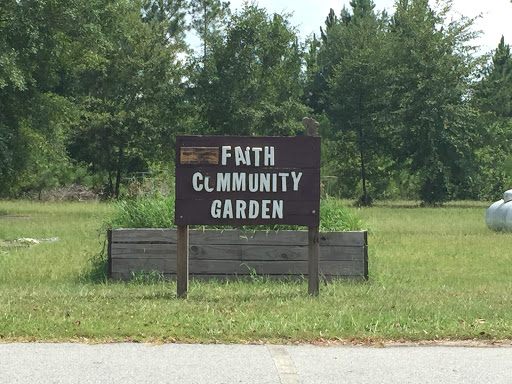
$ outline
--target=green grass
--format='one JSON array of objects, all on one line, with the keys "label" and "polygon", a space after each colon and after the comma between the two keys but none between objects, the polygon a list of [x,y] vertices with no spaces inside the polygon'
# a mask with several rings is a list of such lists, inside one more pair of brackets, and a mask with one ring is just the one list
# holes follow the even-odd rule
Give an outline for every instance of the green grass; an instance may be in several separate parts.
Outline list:
[{"label": "green grass", "polygon": [[[114,210],[112,215],[106,220],[104,228],[170,228],[175,227],[174,222],[174,196],[162,198],[155,198],[151,196],[147,196],[130,200],[115,202],[113,205]],[[363,224],[358,215],[339,200],[329,198],[321,201],[320,208],[320,231],[336,231],[359,230],[363,228]],[[255,226],[249,228],[267,230],[291,230],[306,229],[308,228],[295,225],[284,225],[280,226]],[[220,228],[222,227],[209,226],[206,228]],[[194,226],[198,228],[204,228],[204,226]]]},{"label": "green grass", "polygon": [[307,297],[307,282],[271,282],[256,276],[253,282],[209,283],[191,282],[188,300],[176,299],[176,283],[162,281],[156,274],[148,278],[136,275],[132,283],[108,282],[96,273],[94,258],[102,251],[103,241],[98,230],[113,211],[110,205],[93,203],[40,204],[36,203],[0,201],[0,210],[10,215],[25,215],[19,219],[0,219],[0,240],[10,240],[22,237],[40,238],[59,237],[58,242],[0,251],[0,341],[127,341],[235,343],[260,342],[308,342],[322,340],[363,341],[367,340],[512,339],[512,234],[494,233],[485,227],[484,216],[488,203],[453,203],[441,208],[420,208],[414,203],[391,203],[358,210],[358,214],[370,229],[370,280],[366,282],[337,282],[321,287],[319,298]]}]

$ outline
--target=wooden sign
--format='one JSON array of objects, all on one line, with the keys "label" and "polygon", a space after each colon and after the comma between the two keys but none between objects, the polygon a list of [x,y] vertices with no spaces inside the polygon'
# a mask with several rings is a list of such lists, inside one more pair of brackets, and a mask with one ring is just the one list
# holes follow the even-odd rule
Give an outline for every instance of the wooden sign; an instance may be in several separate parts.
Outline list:
[{"label": "wooden sign", "polygon": [[320,138],[304,136],[292,137],[247,137],[225,136],[182,136],[176,138],[176,188],[175,223],[180,226],[187,225],[264,225],[286,224],[309,226],[319,226],[320,174]]}]

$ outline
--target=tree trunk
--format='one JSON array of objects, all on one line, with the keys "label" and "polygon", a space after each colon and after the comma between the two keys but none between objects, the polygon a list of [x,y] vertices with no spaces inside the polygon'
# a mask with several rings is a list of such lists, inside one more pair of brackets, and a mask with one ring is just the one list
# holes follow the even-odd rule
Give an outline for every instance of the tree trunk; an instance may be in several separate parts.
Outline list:
[{"label": "tree trunk", "polygon": [[203,63],[204,67],[203,68],[206,66],[207,54],[207,31],[208,27],[207,12],[207,5],[205,2],[203,5],[204,17],[203,46]]},{"label": "tree trunk", "polygon": [[113,191],[113,184],[112,175],[112,171],[109,171],[108,178],[108,188],[107,193],[108,193],[107,197],[110,198],[112,197]]},{"label": "tree trunk", "polygon": [[369,205],[368,197],[367,193],[366,184],[366,177],[365,162],[363,149],[361,147],[360,152],[361,173],[362,181],[362,188],[363,194],[361,200],[362,204],[365,206]]},{"label": "tree trunk", "polygon": [[116,181],[114,193],[116,199],[120,198],[119,197],[120,182],[121,176],[121,169],[123,161],[123,148],[121,147],[119,148],[117,166],[116,177]]},{"label": "tree trunk", "polygon": [[363,129],[359,128],[358,132],[358,136],[359,141],[358,145],[360,154],[361,178],[362,182],[362,191],[363,193],[360,200],[360,204],[364,206],[369,206],[371,203],[367,193],[366,182],[366,167],[364,154],[364,150]]}]

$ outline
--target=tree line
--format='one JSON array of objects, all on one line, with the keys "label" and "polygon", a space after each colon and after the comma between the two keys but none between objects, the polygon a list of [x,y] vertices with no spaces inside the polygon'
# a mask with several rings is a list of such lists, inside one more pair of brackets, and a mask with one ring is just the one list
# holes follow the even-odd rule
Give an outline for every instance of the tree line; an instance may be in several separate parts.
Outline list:
[{"label": "tree line", "polygon": [[[91,0],[86,2],[57,0],[3,0],[0,4],[0,197],[18,197],[27,193],[77,183],[102,189],[105,196],[119,197],[127,174],[172,168],[175,135],[188,134],[237,135],[303,135],[302,118],[309,115],[318,121],[323,144],[322,175],[330,177],[329,193],[356,199],[365,206],[374,199],[407,198],[434,205],[452,199],[494,199],[512,184],[512,61],[509,45],[502,39],[490,55],[479,55],[474,43],[473,19],[450,17],[450,0],[433,6],[426,0],[397,0],[392,14],[376,10],[372,0],[354,0],[337,15],[331,10],[318,33],[301,41],[287,14],[271,14],[265,9],[249,3],[232,14],[228,4],[217,0]],[[191,50],[185,37],[192,31],[200,38],[201,49]]]}]

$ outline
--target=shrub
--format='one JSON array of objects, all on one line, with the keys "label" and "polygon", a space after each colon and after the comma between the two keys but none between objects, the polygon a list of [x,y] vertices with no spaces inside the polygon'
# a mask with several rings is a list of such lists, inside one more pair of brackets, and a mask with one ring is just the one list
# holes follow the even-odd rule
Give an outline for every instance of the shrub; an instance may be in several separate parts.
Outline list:
[{"label": "shrub", "polygon": [[[174,228],[174,196],[159,198],[145,196],[130,200],[114,202],[115,207],[113,216],[106,223],[107,228]],[[339,200],[330,198],[321,201],[320,216],[320,231],[324,232],[333,231],[339,231],[360,230],[364,227],[363,223],[354,210],[347,207]],[[281,225],[272,225],[268,226],[259,226],[241,227],[250,230],[294,230],[301,229],[301,226]],[[227,227],[205,226],[199,226],[199,228],[225,228]]]}]

